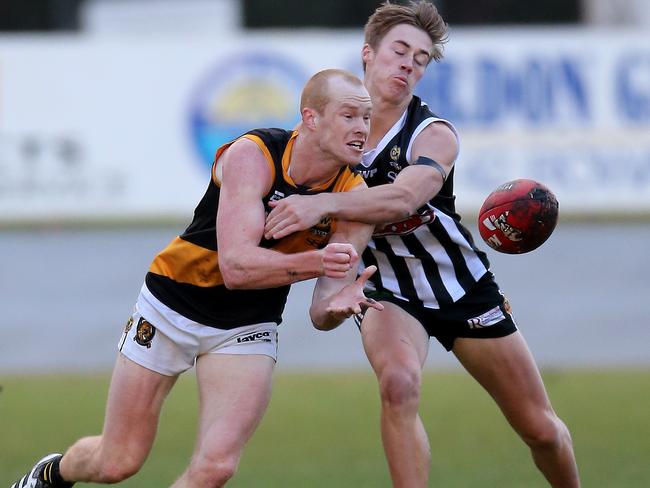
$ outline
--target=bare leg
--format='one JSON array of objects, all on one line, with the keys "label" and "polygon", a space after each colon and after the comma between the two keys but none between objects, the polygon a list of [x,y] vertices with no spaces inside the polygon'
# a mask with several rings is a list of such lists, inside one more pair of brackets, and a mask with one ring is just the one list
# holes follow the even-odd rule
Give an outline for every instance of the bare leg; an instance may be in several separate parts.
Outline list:
[{"label": "bare leg", "polygon": [[461,338],[456,340],[453,351],[466,369],[488,392],[495,400],[508,421],[530,448],[534,462],[552,486],[558,488],[575,488],[580,486],[578,472],[569,431],[553,410],[547,395],[538,369],[522,335],[517,332],[506,337],[495,339],[473,339]]},{"label": "bare leg", "polygon": [[420,394],[422,368],[427,355],[429,338],[427,333],[417,321],[397,306],[383,301],[385,310],[379,313],[371,309],[367,312],[362,324],[362,337],[365,351],[378,379],[381,401],[381,428],[383,444],[394,488],[415,488],[427,486],[431,456],[427,435],[418,413]]},{"label": "bare leg", "polygon": [[141,467],[149,453],[156,434],[160,411],[164,400],[175,382],[177,378],[161,375],[138,365],[120,354],[117,359],[112,378],[107,405],[105,421],[102,435],[82,438],[67,451],[60,462],[60,473],[65,480],[104,483],[115,483],[123,480],[136,473]]},{"label": "bare leg", "polygon": [[262,355],[205,354],[197,359],[197,374],[200,396],[200,409],[199,432],[194,454],[189,467],[172,488],[215,488],[223,486],[235,473],[245,444],[252,435],[261,420],[270,400],[272,381],[272,374],[275,363],[272,358]]}]

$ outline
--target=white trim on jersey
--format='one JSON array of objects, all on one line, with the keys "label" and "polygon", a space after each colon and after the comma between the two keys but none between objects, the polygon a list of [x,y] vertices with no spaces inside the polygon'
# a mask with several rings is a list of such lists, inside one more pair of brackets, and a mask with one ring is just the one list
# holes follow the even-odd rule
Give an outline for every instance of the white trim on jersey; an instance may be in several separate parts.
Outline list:
[{"label": "white trim on jersey", "polygon": [[390,141],[405,125],[408,108],[404,112],[401,117],[392,127],[379,142],[376,147],[363,154],[362,159],[360,164],[365,167],[369,167],[374,161],[377,155],[380,154]]},{"label": "white trim on jersey", "polygon": [[[411,157],[412,147],[417,136],[428,126],[433,123],[437,122],[441,122],[447,125],[451,129],[455,136],[459,145],[460,143],[458,134],[452,123],[444,119],[440,118],[431,117],[426,119],[419,124],[413,133],[408,145],[406,154],[405,156],[407,161],[411,162]],[[454,164],[458,156],[457,154],[453,162]]]}]

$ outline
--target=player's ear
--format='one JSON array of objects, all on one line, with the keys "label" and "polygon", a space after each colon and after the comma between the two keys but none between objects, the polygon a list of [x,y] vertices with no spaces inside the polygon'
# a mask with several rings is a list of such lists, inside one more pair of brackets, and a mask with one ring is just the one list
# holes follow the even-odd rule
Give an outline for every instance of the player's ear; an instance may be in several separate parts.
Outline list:
[{"label": "player's ear", "polygon": [[318,116],[317,112],[313,109],[308,107],[302,108],[302,125],[311,130],[315,130],[318,122]]},{"label": "player's ear", "polygon": [[373,51],[369,44],[365,43],[362,48],[362,53],[361,51],[362,59],[364,65],[368,63],[368,62],[371,57]]}]

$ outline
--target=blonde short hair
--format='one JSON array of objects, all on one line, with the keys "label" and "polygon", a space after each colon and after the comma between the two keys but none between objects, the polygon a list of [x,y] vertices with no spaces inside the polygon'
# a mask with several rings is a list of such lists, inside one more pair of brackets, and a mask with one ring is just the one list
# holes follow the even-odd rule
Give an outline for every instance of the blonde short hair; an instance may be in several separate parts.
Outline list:
[{"label": "blonde short hair", "polygon": [[423,0],[411,2],[409,6],[392,4],[388,0],[377,8],[369,18],[364,29],[365,41],[372,49],[376,50],[381,41],[388,31],[396,25],[407,24],[423,30],[431,39],[434,49],[429,60],[433,59],[438,62],[443,56],[443,47],[448,39],[448,26],[432,3]]}]

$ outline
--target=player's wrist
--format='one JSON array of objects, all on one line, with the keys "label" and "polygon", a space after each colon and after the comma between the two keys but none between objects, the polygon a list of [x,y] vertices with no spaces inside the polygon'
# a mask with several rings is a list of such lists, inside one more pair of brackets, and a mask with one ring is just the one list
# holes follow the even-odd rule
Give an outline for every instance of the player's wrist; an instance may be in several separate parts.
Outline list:
[{"label": "player's wrist", "polygon": [[319,198],[318,204],[318,208],[321,209],[321,217],[337,218],[341,208],[337,197],[340,195],[334,193],[324,194],[325,193],[317,195]]},{"label": "player's wrist", "polygon": [[326,272],[325,271],[325,249],[321,249],[314,252],[316,259],[315,265],[313,269],[317,277],[325,276]]}]

